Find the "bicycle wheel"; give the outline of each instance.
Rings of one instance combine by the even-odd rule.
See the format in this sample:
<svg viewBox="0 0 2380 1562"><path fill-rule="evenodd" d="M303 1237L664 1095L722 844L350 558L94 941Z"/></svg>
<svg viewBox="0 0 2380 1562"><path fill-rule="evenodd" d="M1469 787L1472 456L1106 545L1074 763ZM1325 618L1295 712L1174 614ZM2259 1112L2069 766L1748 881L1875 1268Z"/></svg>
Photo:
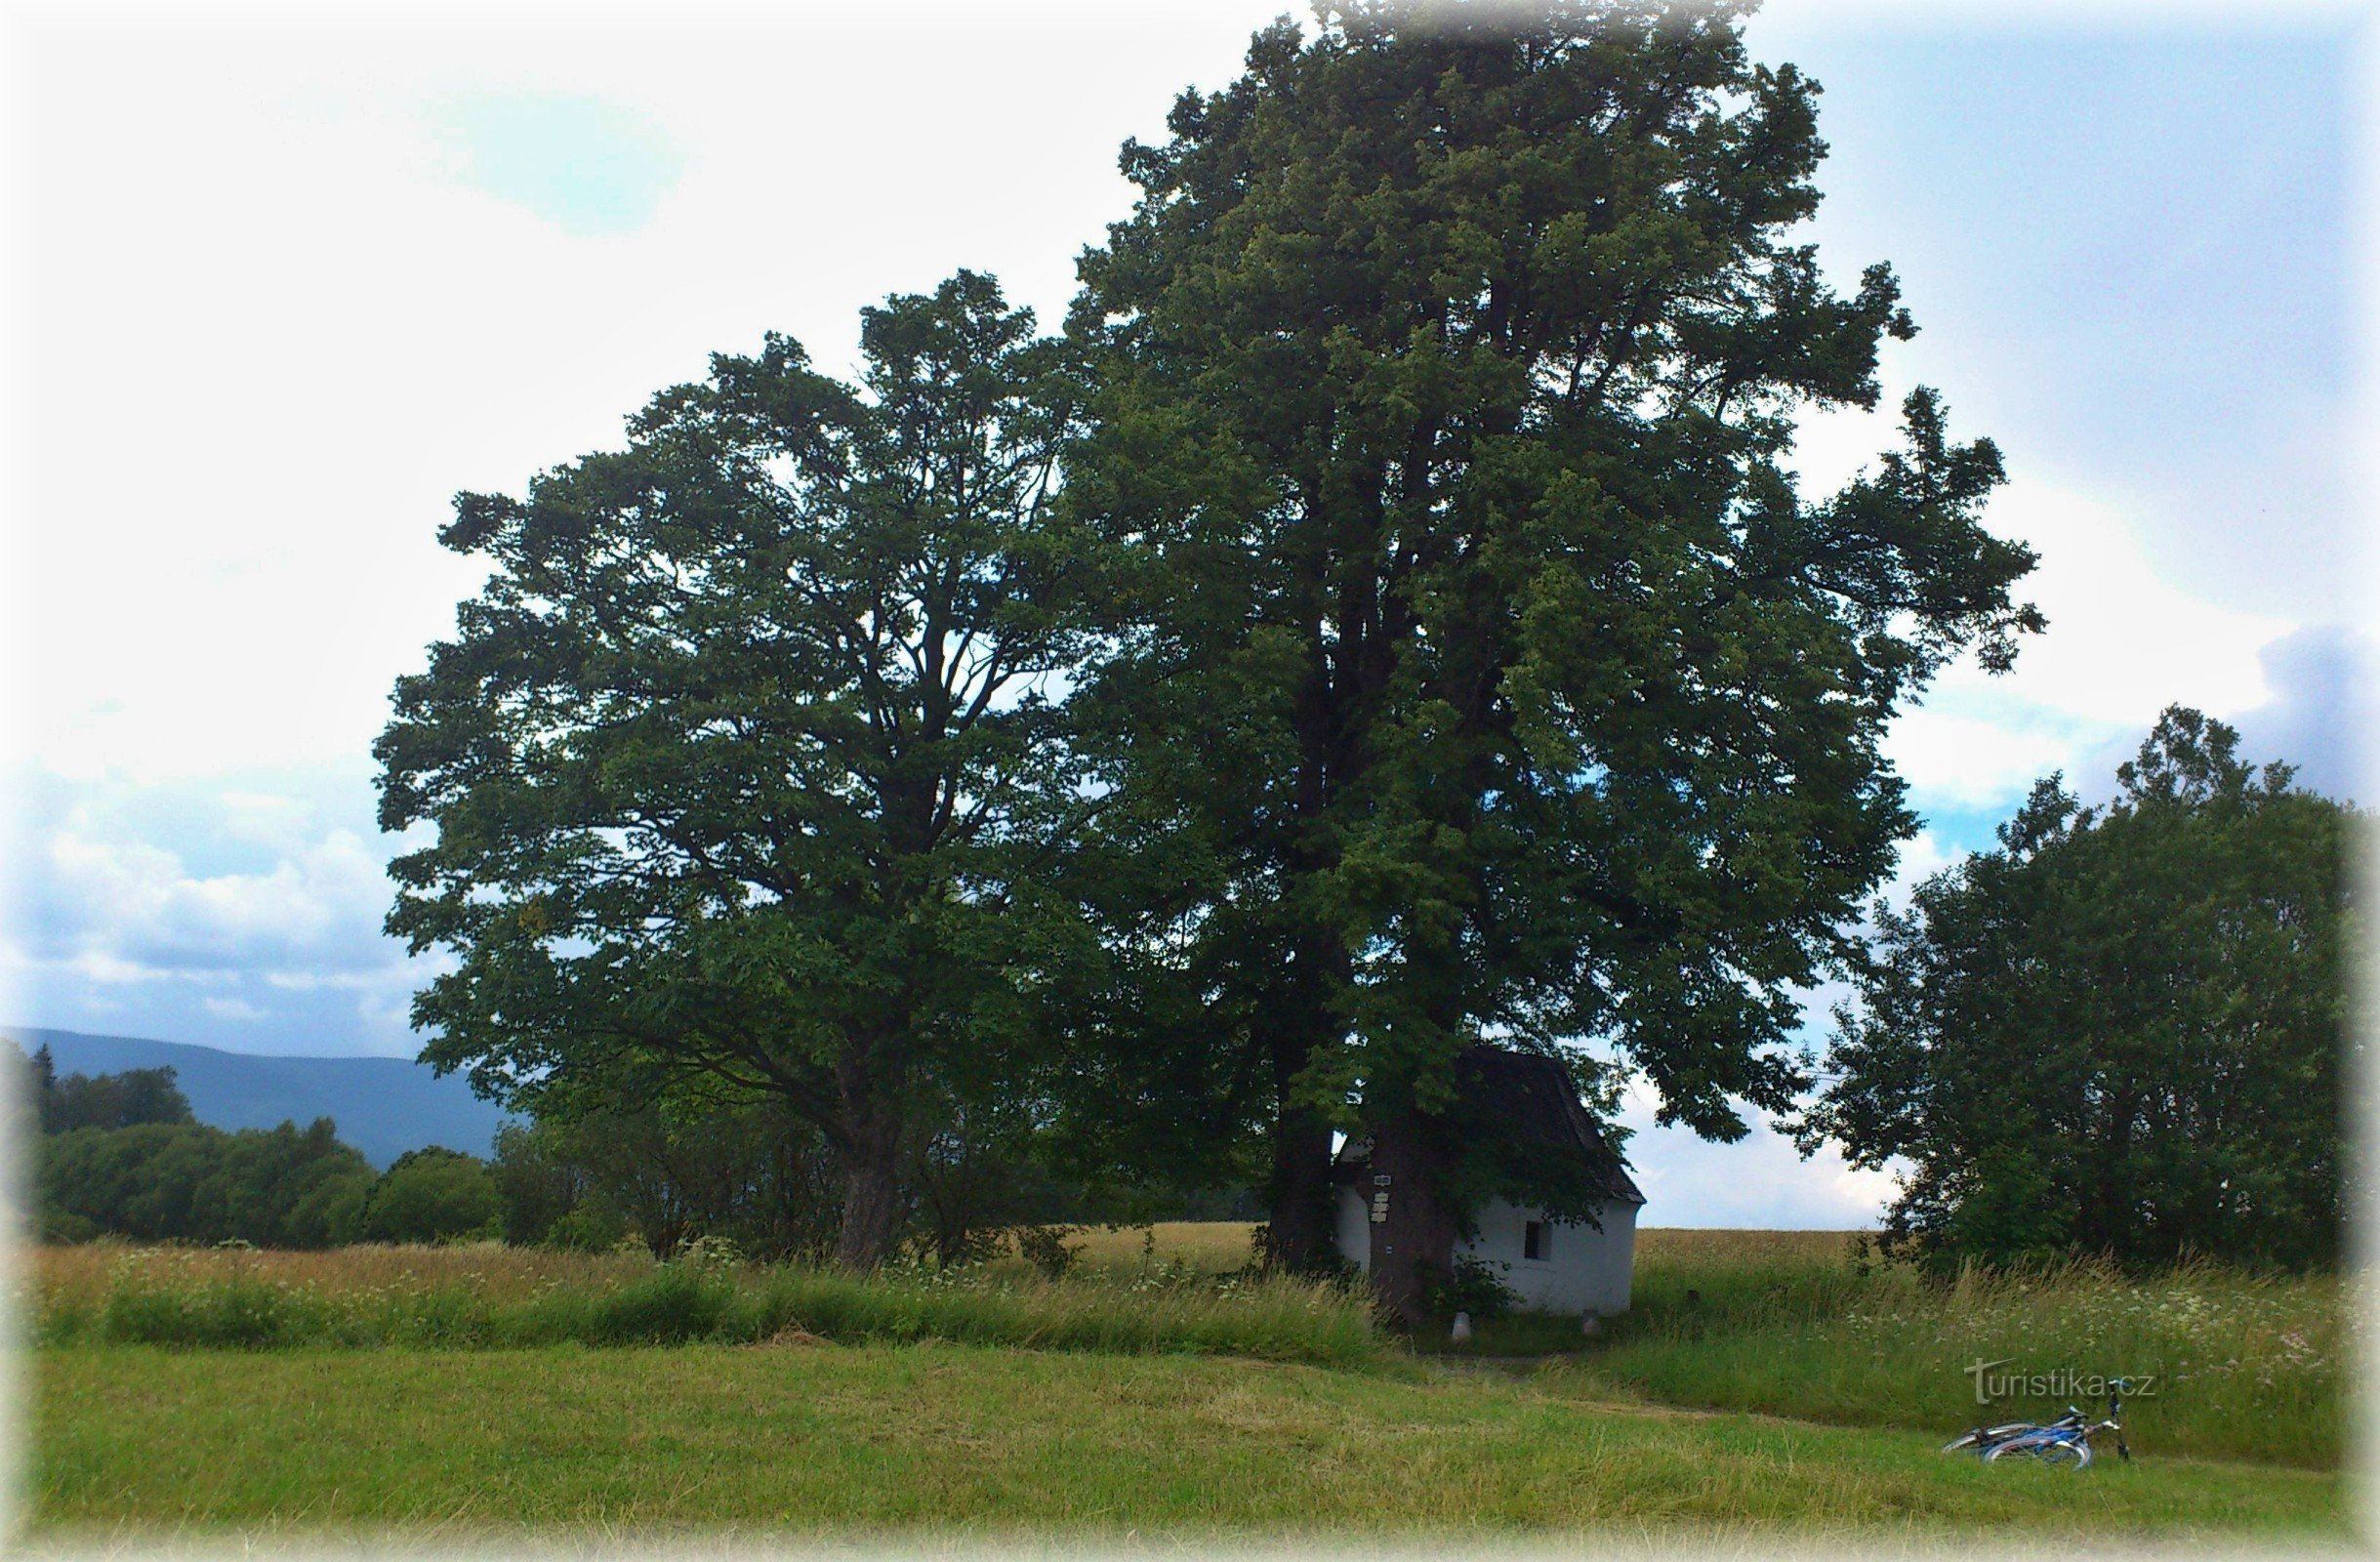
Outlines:
<svg viewBox="0 0 2380 1562"><path fill-rule="evenodd" d="M2091 1463L2092 1452L2088 1440L2058 1438L2021 1438L1990 1449L1983 1457L1989 1461L1998 1461L2004 1459L2026 1458L2060 1468L2078 1470Z"/></svg>
<svg viewBox="0 0 2380 1562"><path fill-rule="evenodd" d="M1970 1452L1983 1453L1991 1447L2017 1436L2038 1432L2043 1429L2038 1423L2014 1422L1972 1428L1942 1447L1942 1453Z"/></svg>

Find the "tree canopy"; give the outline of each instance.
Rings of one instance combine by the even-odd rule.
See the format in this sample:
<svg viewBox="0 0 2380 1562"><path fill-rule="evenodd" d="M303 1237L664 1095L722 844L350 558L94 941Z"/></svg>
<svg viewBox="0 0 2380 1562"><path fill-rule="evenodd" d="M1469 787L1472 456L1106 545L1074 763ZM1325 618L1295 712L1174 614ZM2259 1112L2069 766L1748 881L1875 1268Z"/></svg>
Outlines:
<svg viewBox="0 0 2380 1562"><path fill-rule="evenodd" d="M434 1145L404 1153L374 1183L358 1216L358 1234L367 1240L393 1243L428 1243L495 1235L503 1228L503 1213L499 1188L487 1163L479 1158Z"/></svg>
<svg viewBox="0 0 2380 1562"><path fill-rule="evenodd" d="M60 1078L49 1048L44 1044L27 1060L37 1121L42 1133L60 1133L81 1129L115 1129L146 1124L187 1124L194 1121L188 1100L179 1087L173 1067L126 1070L90 1076L75 1072Z"/></svg>
<svg viewBox="0 0 2380 1562"><path fill-rule="evenodd" d="M1817 208L1815 84L1745 59L1737 8L1552 3L1533 8L1344 6L1308 37L1287 20L1257 35L1237 82L1175 103L1166 144L1125 148L1137 206L1085 261L1075 329L1096 350L1091 433L1071 471L1070 501L1136 564L1118 651L1099 668L1086 720L1106 738L1119 822L1183 856L1170 895L1111 927L1145 975L1195 996L1208 1026L1155 1033L1221 1106L1271 1131L1274 1251L1294 1264L1326 1248L1330 1130L1363 1132L1399 1190L1371 1256L1375 1281L1408 1313L1457 1226L1448 1110L1457 1057L1483 1036L1540 1051L1597 1044L1659 1089L1663 1118L1723 1138L1744 1131L1738 1102L1782 1111L1795 1096L1792 993L1845 955L1842 928L1913 825L1879 741L1887 719L1951 655L1971 647L1997 669L2040 617L2009 595L2032 556L1977 524L2001 465L1989 441L1954 442L1931 390L1906 399L1904 443L1839 494L1804 496L1789 470L1794 417L1810 407L1873 405L1878 343L1914 329L1882 264L1839 294L1790 231Z"/></svg>
<svg viewBox="0 0 2380 1562"><path fill-rule="evenodd" d="M2235 729L2175 706L2117 773L2118 796L2104 808L2085 807L2052 775L1998 832L1999 844L1923 882L1906 910L1877 909L1877 958L1837 1018L1826 1086L1802 1126L1805 1147L1831 1137L1856 1166L1908 1168L1889 1229L1900 1246L1941 1258L2019 1259L2082 1253L2148 1261L2195 1254L2272 1264L2329 1261L2340 1252L2343 1190L2341 1073L2350 1053L2347 962L2361 924L2352 875L2356 812L2295 786L2289 766L2241 762Z"/></svg>
<svg viewBox="0 0 2380 1562"><path fill-rule="evenodd" d="M457 959L416 1001L429 1059L508 1099L551 1112L690 1079L780 1099L827 1138L842 1172L841 1259L872 1265L896 1234L903 1146L957 1102L1016 1089L1030 989L1079 942L1065 905L1037 887L1085 816L1058 706L1084 652L1082 559L1051 514L1059 453L1077 413L1066 356L985 277L963 271L936 289L863 311L858 386L818 373L796 343L772 335L757 356L715 356L707 381L663 391L631 426L627 449L594 454L536 478L524 499L465 494L441 540L492 568L424 674L399 682L395 719L381 740L384 826L436 825L435 843L399 858L392 932Z"/></svg>
<svg viewBox="0 0 2380 1562"><path fill-rule="evenodd" d="M273 1130L226 1130L185 1121L143 1123L119 1128L84 1127L43 1136L34 1170L39 1224L45 1240L82 1240L104 1232L146 1241L244 1242L261 1247L317 1248L357 1239L357 1218L376 1178L361 1153L338 1140L332 1121L320 1118L305 1130L287 1122Z"/></svg>

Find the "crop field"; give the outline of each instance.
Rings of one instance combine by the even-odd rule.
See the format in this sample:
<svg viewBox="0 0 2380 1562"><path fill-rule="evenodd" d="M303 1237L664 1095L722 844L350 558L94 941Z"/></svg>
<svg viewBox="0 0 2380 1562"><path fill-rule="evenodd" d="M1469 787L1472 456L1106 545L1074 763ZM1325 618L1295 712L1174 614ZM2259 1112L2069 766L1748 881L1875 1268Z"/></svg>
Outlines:
<svg viewBox="0 0 2380 1562"><path fill-rule="evenodd" d="M1582 1338L1574 1320L1498 1319L1463 1351L1380 1336L1358 1298L1331 1287L1246 1278L1247 1228L1215 1225L1084 1234L1072 1273L1051 1282L1011 1258L952 1275L896 1271L868 1282L805 1271L472 1247L294 1254L91 1247L45 1250L21 1276L20 1313L33 1329L31 1503L38 1541L496 1536L531 1528L604 1535L1280 1536L1352 1532L1701 1537L1740 1534L2262 1535L2343 1540L2341 1292L2331 1280L2266 1281L2200 1268L2139 1284L2092 1267L1928 1284L1905 1268L1862 1266L1840 1233L1644 1232L1634 1312ZM2137 1459L2071 1473L1940 1457L1942 1439L1976 1418L1965 1363L1977 1350L2034 1366L2172 1376L2126 1409Z"/></svg>

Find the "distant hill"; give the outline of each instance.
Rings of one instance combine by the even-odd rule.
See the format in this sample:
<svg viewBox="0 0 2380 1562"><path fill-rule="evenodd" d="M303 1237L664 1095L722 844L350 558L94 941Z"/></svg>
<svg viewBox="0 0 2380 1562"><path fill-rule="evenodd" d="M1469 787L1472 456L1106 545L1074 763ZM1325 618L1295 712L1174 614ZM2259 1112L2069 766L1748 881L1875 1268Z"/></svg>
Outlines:
<svg viewBox="0 0 2380 1562"><path fill-rule="evenodd" d="M240 1054L205 1047L137 1038L101 1036L39 1028L0 1026L0 1036L15 1040L28 1053L48 1044L59 1074L94 1074L170 1066L199 1122L223 1129L270 1128L291 1120L302 1128L320 1116L335 1119L340 1138L359 1149L375 1167L383 1168L408 1150L435 1145L485 1157L506 1114L474 1095L461 1076L436 1077L429 1067L407 1059L381 1057L300 1057Z"/></svg>

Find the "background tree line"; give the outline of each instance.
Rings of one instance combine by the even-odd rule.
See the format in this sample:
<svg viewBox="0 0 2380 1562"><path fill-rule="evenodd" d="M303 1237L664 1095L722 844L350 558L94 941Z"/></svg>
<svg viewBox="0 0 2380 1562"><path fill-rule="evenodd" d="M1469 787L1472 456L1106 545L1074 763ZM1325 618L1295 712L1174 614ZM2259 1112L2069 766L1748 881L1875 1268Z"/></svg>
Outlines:
<svg viewBox="0 0 2380 1562"><path fill-rule="evenodd" d="M31 1171L35 1226L44 1241L77 1241L107 1233L145 1241L246 1242L259 1247L325 1248L359 1241L432 1241L496 1231L497 1203L486 1167L474 1158L436 1148L413 1151L377 1173L359 1151L338 1140L333 1121L230 1131L196 1123L170 1068L58 1076L46 1046L27 1058L11 1044L11 1086L20 1127L35 1129Z"/></svg>
<svg viewBox="0 0 2380 1562"><path fill-rule="evenodd" d="M99 1237L314 1249L357 1243L489 1240L593 1251L633 1244L667 1258L701 1237L725 1241L754 1258L820 1260L832 1254L838 1226L834 1156L814 1130L765 1100L640 1100L502 1129L487 1159L434 1146L410 1151L377 1173L326 1117L308 1126L228 1131L195 1123L170 1068L58 1077L45 1047L23 1061L20 1142L31 1140L35 1227L43 1241L73 1242ZM919 1146L921 1162L902 1171L919 1195L902 1233L921 1257L948 1264L979 1259L1022 1232L1045 1252L1072 1225L1168 1217L1246 1217L1251 1210L1227 1196L1164 1205L1134 1204L1057 1178L1006 1137L953 1127Z"/></svg>

